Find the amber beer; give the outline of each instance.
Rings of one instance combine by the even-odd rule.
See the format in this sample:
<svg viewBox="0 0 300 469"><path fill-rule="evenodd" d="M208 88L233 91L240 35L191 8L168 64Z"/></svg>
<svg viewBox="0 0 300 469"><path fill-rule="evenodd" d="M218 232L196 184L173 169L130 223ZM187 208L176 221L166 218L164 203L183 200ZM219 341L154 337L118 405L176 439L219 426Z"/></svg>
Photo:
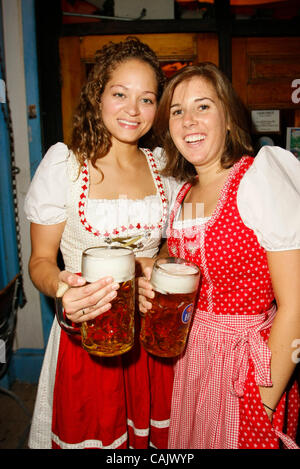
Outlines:
<svg viewBox="0 0 300 469"><path fill-rule="evenodd" d="M84 251L82 258L82 275L89 283L95 281L104 276L112 276L120 285L117 296L112 302L112 306L110 310L98 316L94 319L82 323L81 329L82 343L83 348L93 355L102 356L114 356L123 354L132 348L134 341L134 318L135 302L134 298L135 280L135 261L133 252L128 248L90 248Z"/></svg>
<svg viewBox="0 0 300 469"><path fill-rule="evenodd" d="M151 282L155 293L155 297L152 301L152 309L147 312L142 320L140 339L143 346L148 352L161 357L173 357L181 354L185 346L189 329L190 321L192 316L196 293L198 289L200 273L199 268L194 264L179 258L166 258L157 260L154 266L151 278Z"/></svg>

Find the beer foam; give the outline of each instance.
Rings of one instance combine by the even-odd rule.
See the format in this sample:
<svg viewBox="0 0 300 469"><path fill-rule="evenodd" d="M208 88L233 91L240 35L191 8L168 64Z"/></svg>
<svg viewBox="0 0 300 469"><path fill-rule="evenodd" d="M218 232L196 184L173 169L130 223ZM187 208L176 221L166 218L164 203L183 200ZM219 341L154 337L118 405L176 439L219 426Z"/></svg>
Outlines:
<svg viewBox="0 0 300 469"><path fill-rule="evenodd" d="M135 272L135 263L134 254L127 249L109 249L93 248L87 250L85 255L82 256L82 276L89 282L93 282L105 276L112 276L115 282L122 282L133 279Z"/></svg>
<svg viewBox="0 0 300 469"><path fill-rule="evenodd" d="M198 275L194 275L198 273L198 271L195 267L185 264L167 263L165 264L161 264L158 269L154 268L152 273L151 282L155 290L164 293L174 293L183 294L190 293L194 292L197 288L198 284Z"/></svg>

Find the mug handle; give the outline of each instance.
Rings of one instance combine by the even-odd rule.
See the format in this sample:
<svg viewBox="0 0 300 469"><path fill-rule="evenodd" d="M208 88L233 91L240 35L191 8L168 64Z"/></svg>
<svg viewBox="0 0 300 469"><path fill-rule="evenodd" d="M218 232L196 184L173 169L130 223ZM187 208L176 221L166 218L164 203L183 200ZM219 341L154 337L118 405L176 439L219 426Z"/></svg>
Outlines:
<svg viewBox="0 0 300 469"><path fill-rule="evenodd" d="M58 284L58 289L56 293L55 302L55 307L56 317L59 324L62 329L69 334L74 334L79 335L81 334L80 329L80 327L74 327L72 322L67 318L66 318L64 314L64 310L62 302L62 298L64 294L70 287L64 282L60 281Z"/></svg>

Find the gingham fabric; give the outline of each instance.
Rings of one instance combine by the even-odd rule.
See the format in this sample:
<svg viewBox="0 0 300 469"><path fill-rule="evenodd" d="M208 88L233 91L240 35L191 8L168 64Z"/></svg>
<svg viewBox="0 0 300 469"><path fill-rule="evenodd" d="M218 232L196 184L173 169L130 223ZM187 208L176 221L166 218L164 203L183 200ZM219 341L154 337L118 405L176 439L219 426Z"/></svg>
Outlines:
<svg viewBox="0 0 300 469"><path fill-rule="evenodd" d="M244 385L247 375L250 356L255 365L255 371L257 383L264 386L271 386L270 371L270 363L271 353L260 334L261 330L269 328L275 315L276 309L274 306L266 317L265 312L260 315L251 316L211 315L206 312L197 310L190 335L186 352L177 365L174 383L171 419L174 422L184 407L191 410L180 417L180 432L176 424L171 426L169 437L169 444L171 448L196 448L200 444L202 448L237 448L239 435L239 398L243 393ZM201 366L205 367L200 379L199 370ZM196 382L198 391L194 391Z"/></svg>
<svg viewBox="0 0 300 469"><path fill-rule="evenodd" d="M284 435L283 431L286 396L282 397L271 424L262 405L258 385L271 386L270 371L270 351L266 344L275 311L273 306L274 296L265 251L259 244L253 231L245 226L239 214L236 199L240 181L253 162L251 157L243 157L231 170L222 191L216 209L210 218L203 223L186 228L176 221L176 215L191 185L186 183L179 193L171 215L168 231L168 248L172 255L185 258L199 265L202 276L202 285L185 352L176 363L168 447L182 449L279 448L279 437L290 449L296 445L290 438L295 436L299 406L299 395L295 384L289 397L293 405L293 412L289 413L292 423L289 428L289 435Z"/></svg>

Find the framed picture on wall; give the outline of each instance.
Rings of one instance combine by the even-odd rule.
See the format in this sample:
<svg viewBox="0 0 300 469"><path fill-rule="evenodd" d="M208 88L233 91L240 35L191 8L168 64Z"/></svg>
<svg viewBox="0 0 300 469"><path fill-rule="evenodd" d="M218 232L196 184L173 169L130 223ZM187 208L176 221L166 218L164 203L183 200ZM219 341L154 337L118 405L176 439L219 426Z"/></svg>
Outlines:
<svg viewBox="0 0 300 469"><path fill-rule="evenodd" d="M286 144L286 149L292 152L299 160L300 162L300 127L287 127Z"/></svg>

